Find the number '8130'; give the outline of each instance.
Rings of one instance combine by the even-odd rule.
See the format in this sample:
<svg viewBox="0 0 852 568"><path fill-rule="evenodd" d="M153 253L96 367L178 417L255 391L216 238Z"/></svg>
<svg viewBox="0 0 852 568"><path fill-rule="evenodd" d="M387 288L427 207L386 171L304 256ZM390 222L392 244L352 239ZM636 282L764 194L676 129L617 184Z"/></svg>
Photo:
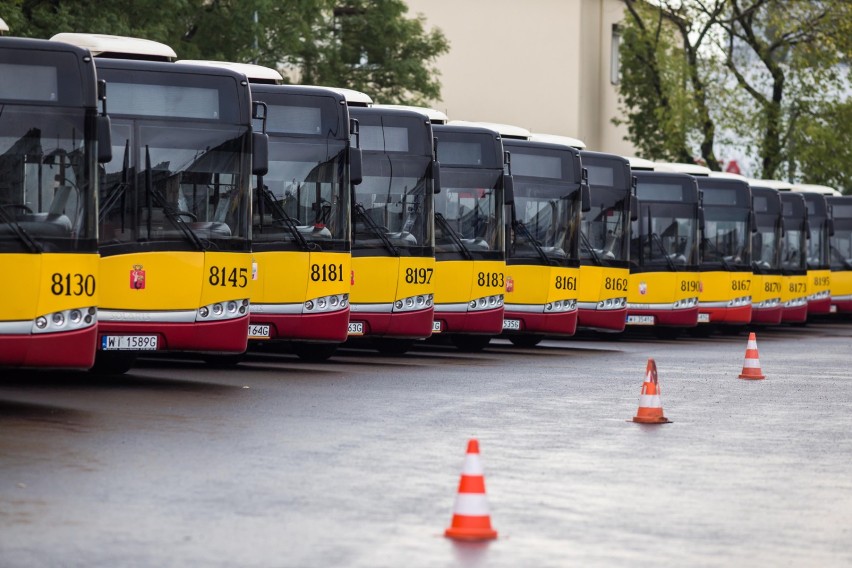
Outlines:
<svg viewBox="0 0 852 568"><path fill-rule="evenodd" d="M51 285L50 289L52 294L58 296L62 295L69 296L94 296L96 285L95 277L91 274L69 273L54 273L51 277Z"/></svg>

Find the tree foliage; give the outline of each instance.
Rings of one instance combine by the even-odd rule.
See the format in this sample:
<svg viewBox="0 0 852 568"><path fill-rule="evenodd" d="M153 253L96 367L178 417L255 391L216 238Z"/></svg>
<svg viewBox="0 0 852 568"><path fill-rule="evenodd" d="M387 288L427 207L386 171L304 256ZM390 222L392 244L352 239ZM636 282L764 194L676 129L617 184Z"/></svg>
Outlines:
<svg viewBox="0 0 852 568"><path fill-rule="evenodd" d="M629 139L650 157L682 160L698 154L712 169L720 169L716 156L720 148L740 147L758 160L760 177L805 177L851 188L852 161L842 165L834 157L839 151L831 145L849 139L852 121L836 122L847 116L850 84L849 64L852 53L852 4L845 0L631 0L624 0L627 9L621 45L622 74L620 95L629 127Z"/></svg>
<svg viewBox="0 0 852 568"><path fill-rule="evenodd" d="M45 38L64 31L73 31L142 37L170 44L181 59L205 59L255 63L281 69L289 80L309 84L331 85L363 90L381 102L418 104L441 97L439 76L434 67L434 61L450 47L440 30L425 31L423 17L410 17L403 0L97 0L0 0L0 13L14 35Z"/></svg>

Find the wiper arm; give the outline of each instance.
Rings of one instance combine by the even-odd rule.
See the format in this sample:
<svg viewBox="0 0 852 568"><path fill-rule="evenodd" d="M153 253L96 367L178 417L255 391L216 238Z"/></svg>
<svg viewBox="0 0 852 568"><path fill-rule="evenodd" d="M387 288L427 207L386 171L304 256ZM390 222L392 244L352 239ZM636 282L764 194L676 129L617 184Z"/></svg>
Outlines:
<svg viewBox="0 0 852 568"><path fill-rule="evenodd" d="M729 263L724 257L714 243L708 238L704 236L704 242L710 246L715 252L721 263L727 272L733 270Z"/></svg>
<svg viewBox="0 0 852 568"><path fill-rule="evenodd" d="M603 265L600 257L594 249L591 244L588 238L581 229L579 232L581 238L581 242L586 249L590 253L596 265Z"/></svg>
<svg viewBox="0 0 852 568"><path fill-rule="evenodd" d="M126 190L130 185L128 180L129 162L129 139L125 145L121 181L99 206L99 224L103 224L108 214L119 199L123 197ZM122 230L124 227L123 219L125 213L122 209Z"/></svg>
<svg viewBox="0 0 852 568"><path fill-rule="evenodd" d="M435 212L435 219L441 226L443 230L460 250L461 254L465 257L466 260L474 260L470 252L466 247L457 233L455 232L441 212Z"/></svg>
<svg viewBox="0 0 852 568"><path fill-rule="evenodd" d="M375 222L369 215L364 207L361 203L354 203L354 211L361 217L365 224L372 232L378 236L386 248L390 252L395 256L399 256L399 251L391 242L384 231Z"/></svg>
<svg viewBox="0 0 852 568"><path fill-rule="evenodd" d="M653 242L657 243L670 269L675 272L677 271L675 264L669 256L664 244L660 236L657 233L653 232L650 235Z"/></svg>
<svg viewBox="0 0 852 568"><path fill-rule="evenodd" d="M273 213L278 215L280 219L291 233L303 250L315 250L318 246L314 243L309 243L301 233L296 222L277 201L271 191L265 188L259 188L266 203L273 209Z"/></svg>
<svg viewBox="0 0 852 568"><path fill-rule="evenodd" d="M33 239L26 230L17 223L3 208L3 206L0 206L0 221L9 225L12 230L15 234L27 247L32 253L39 253L44 251L40 243Z"/></svg>
<svg viewBox="0 0 852 568"><path fill-rule="evenodd" d="M515 229L520 229L521 231L526 237L528 241L546 265L553 265L554 263L550 257L546 254L538 242L533 236L529 230L522 221L515 219L513 222Z"/></svg>
<svg viewBox="0 0 852 568"><path fill-rule="evenodd" d="M154 190L151 172L151 165L149 148L146 144L146 165L145 178L146 192L149 198L148 209L148 237L150 240L151 232L152 217L151 213L152 209L150 199L155 200L162 209L166 216L172 224L180 229L189 241L190 241L196 246L198 250L203 251L209 248L182 219L167 202L165 198L159 192Z"/></svg>

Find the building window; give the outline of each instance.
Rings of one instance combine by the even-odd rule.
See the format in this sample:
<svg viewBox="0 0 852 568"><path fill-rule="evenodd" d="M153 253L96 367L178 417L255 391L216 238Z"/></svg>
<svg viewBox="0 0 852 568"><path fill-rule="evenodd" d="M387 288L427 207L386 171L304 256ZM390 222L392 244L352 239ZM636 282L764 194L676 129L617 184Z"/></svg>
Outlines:
<svg viewBox="0 0 852 568"><path fill-rule="evenodd" d="M620 84L620 46L621 36L620 29L618 24L613 24L611 32L611 61L610 78L611 84L616 85Z"/></svg>

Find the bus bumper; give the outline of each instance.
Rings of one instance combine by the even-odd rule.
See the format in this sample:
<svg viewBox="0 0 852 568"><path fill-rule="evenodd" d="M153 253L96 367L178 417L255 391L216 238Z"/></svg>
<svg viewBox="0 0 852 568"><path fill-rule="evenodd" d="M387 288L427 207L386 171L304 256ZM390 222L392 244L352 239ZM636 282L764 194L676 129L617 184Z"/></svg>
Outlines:
<svg viewBox="0 0 852 568"><path fill-rule="evenodd" d="M365 336L422 339L430 337L432 333L434 317L433 307L427 309L410 312L377 313L361 312L351 314L349 320L350 328L354 330L353 325L362 324L363 328L360 332L354 333L349 337Z"/></svg>
<svg viewBox="0 0 852 568"><path fill-rule="evenodd" d="M434 320L440 323L440 333L460 333L498 335L503 332L504 309L500 307L495 309L469 312L445 312L435 311Z"/></svg>
<svg viewBox="0 0 852 568"><path fill-rule="evenodd" d="M628 317L635 316L650 316L654 318L653 325L667 327L696 327L698 320L698 307L673 310L635 309L629 309Z"/></svg>
<svg viewBox="0 0 852 568"><path fill-rule="evenodd" d="M242 317L220 321L184 323L158 322L98 322L98 344L100 348L103 337L109 335L156 335L158 339L157 351L192 351L230 353L243 353L247 346L249 314Z"/></svg>
<svg viewBox="0 0 852 568"><path fill-rule="evenodd" d="M584 309L582 308L578 310L578 326L582 328L613 332L620 332L624 330L626 324L627 312L626 308L622 309L608 310Z"/></svg>
<svg viewBox="0 0 852 568"><path fill-rule="evenodd" d="M96 348L97 332L95 324L87 328L73 331L40 334L8 335L0 336L0 365L15 367L87 369L93 367Z"/></svg>
<svg viewBox="0 0 852 568"><path fill-rule="evenodd" d="M835 296L831 298L831 303L833 307L831 311L838 313L852 313L852 296Z"/></svg>
<svg viewBox="0 0 852 568"><path fill-rule="evenodd" d="M821 298L808 300L807 309L807 315L825 315L831 313L831 297L827 295Z"/></svg>
<svg viewBox="0 0 852 568"><path fill-rule="evenodd" d="M793 307L784 307L782 314L782 323L798 323L807 321L808 309L807 303L802 305Z"/></svg>
<svg viewBox="0 0 852 568"><path fill-rule="evenodd" d="M751 322L757 324L762 324L775 325L781 323L784 309L781 305L769 308L753 308Z"/></svg>
<svg viewBox="0 0 852 568"><path fill-rule="evenodd" d="M698 317L699 323L716 323L736 325L744 325L751 322L753 310L751 304L735 307L728 307L710 308L699 306L699 315Z"/></svg>
<svg viewBox="0 0 852 568"><path fill-rule="evenodd" d="M520 322L519 329L503 328L503 333L529 333L570 336L575 334L577 326L578 316L578 310L554 314L505 311L503 316L504 320Z"/></svg>
<svg viewBox="0 0 852 568"><path fill-rule="evenodd" d="M336 312L313 314L268 314L252 313L250 324L254 325L270 325L270 331L269 340L284 340L334 342L343 343L346 339L350 312L348 308Z"/></svg>

